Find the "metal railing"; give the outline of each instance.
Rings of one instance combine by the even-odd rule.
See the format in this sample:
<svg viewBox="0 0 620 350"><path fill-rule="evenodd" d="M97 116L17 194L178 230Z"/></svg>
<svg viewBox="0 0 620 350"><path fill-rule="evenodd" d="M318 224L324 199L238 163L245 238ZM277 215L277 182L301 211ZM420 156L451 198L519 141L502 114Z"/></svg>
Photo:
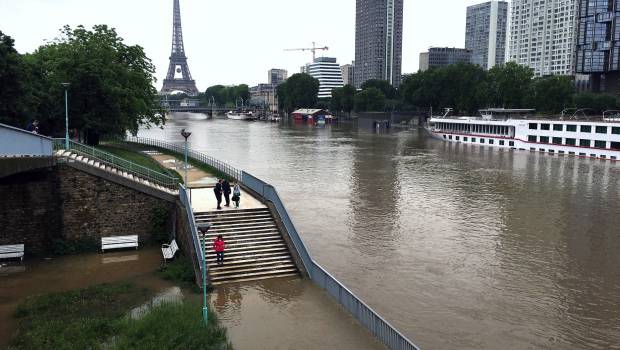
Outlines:
<svg viewBox="0 0 620 350"><path fill-rule="evenodd" d="M313 259L304 244L275 188L246 172L242 172L243 184L262 196L274 205L298 253L307 272L315 283L324 289L359 321L366 328L390 349L405 350L419 350L419 348L408 339L340 282L330 274Z"/></svg>
<svg viewBox="0 0 620 350"><path fill-rule="evenodd" d="M188 155L189 158L207 165L228 176L241 182L242 180L242 173L240 170L233 167L224 162L200 152L192 150L189 150ZM184 156L185 151L183 143L177 144L159 140L147 138L135 137L126 137L125 141L172 151Z"/></svg>
<svg viewBox="0 0 620 350"><path fill-rule="evenodd" d="M200 269L205 271L205 276L208 276L204 262L205 261L204 256L205 253L202 247L200 240L198 236L198 231L195 223L195 219L191 203L186 189L183 185L179 185L179 197L182 204L186 209L187 217L190 227L192 241Z"/></svg>
<svg viewBox="0 0 620 350"><path fill-rule="evenodd" d="M365 327L384 344L390 349L401 350L419 350L419 348L335 278L316 262L311 256L293 223L275 187L244 171L240 171L214 158L192 150L188 155L196 160L203 162L236 179L265 199L273 204L286 229L301 260L312 281L324 289L348 311ZM142 138L130 137L126 141L162 148L179 153L184 153L184 147L163 141ZM192 229L195 248L200 246L192 211L190 220L193 224ZM179 192L181 199L189 209L188 214L191 209L187 193L183 187ZM201 261L204 252L199 248L195 251L202 251L197 256Z"/></svg>
<svg viewBox="0 0 620 350"><path fill-rule="evenodd" d="M141 178L150 182L172 189L177 189L179 183L179 179L156 171L135 163L106 152L99 149L70 140L69 143L69 151L73 152L79 155L87 157L92 160L109 166ZM54 139L54 150L65 150L65 139Z"/></svg>

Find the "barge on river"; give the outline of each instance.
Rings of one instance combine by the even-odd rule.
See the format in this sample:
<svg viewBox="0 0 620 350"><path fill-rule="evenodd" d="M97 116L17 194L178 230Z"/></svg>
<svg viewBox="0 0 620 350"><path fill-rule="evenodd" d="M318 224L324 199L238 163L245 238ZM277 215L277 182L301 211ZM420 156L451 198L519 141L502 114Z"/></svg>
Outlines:
<svg viewBox="0 0 620 350"><path fill-rule="evenodd" d="M503 148L541 152L552 154L594 158L615 161L620 160L620 117L617 113L611 117L587 118L578 118L574 117L549 119L537 117L528 117L534 110L485 109L480 111L480 116L474 117L459 117L449 116L449 111L440 117L431 117L426 127L431 136L445 141L477 145L485 145Z"/></svg>

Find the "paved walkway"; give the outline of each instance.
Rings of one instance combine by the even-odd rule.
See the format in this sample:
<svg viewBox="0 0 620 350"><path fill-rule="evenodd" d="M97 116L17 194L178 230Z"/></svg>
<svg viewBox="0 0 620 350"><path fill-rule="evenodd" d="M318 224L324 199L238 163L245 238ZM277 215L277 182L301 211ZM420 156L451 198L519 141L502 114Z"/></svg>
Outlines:
<svg viewBox="0 0 620 350"><path fill-rule="evenodd" d="M190 190L192 205L194 212L204 212L217 210L217 205L213 189L218 179L213 175L190 165L188 169L188 186ZM184 177L184 162L172 156L156 151L143 151L148 155L157 161L163 166L176 171ZM241 194L240 209L246 209L262 208L267 207L257 199L242 189ZM225 201L224 198L222 204L223 211L235 209L231 200L231 207L224 207Z"/></svg>

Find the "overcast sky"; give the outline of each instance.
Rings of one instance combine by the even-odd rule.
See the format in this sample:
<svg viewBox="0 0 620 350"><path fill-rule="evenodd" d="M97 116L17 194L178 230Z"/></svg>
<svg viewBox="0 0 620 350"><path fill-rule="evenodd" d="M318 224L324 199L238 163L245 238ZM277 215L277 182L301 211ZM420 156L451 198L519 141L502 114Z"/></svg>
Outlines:
<svg viewBox="0 0 620 350"><path fill-rule="evenodd" d="M329 47L328 56L336 57L341 65L354 60L355 16L355 0L181 0L181 10L185 48L191 72L201 92L211 85L220 84L226 85L245 83L252 85L267 81L267 70L271 68L286 68L290 75L299 71L299 67L311 60L311 52L284 52L285 48L311 47L313 40L319 45ZM95 24L107 24L115 28L128 44L140 44L157 67L158 90L166 73L171 49L172 14L172 0L0 0L0 30L13 37L19 52L32 52L47 39L53 39L64 24L75 26L82 24L89 27ZM464 47L465 7L485 1L479 0L404 0L403 73L415 72L418 68L419 53L431 46Z"/></svg>

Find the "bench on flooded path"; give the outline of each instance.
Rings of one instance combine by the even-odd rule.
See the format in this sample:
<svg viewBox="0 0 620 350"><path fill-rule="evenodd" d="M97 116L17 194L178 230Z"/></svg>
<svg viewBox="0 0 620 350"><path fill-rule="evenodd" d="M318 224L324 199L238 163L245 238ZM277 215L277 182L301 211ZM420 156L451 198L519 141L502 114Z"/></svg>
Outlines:
<svg viewBox="0 0 620 350"><path fill-rule="evenodd" d="M101 237L101 247L103 253L106 250L112 249L129 248L133 248L138 249L138 235L129 235L125 236L121 236Z"/></svg>
<svg viewBox="0 0 620 350"><path fill-rule="evenodd" d="M22 262L23 261L24 255L24 244L18 244L14 245L0 245L0 259L16 258L20 258Z"/></svg>
<svg viewBox="0 0 620 350"><path fill-rule="evenodd" d="M179 248L175 239L174 238L170 244L163 244L161 248L164 260L165 261L172 259L175 255L178 250L179 252Z"/></svg>

